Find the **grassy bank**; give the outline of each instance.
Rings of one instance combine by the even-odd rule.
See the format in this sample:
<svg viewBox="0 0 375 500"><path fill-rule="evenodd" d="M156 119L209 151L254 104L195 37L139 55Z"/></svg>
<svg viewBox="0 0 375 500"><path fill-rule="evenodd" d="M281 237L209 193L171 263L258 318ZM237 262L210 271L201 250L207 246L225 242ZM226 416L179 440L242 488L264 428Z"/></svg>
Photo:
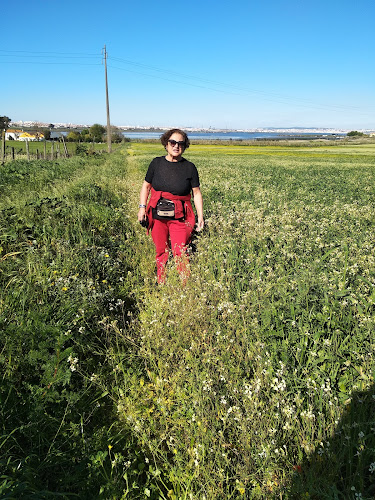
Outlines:
<svg viewBox="0 0 375 500"><path fill-rule="evenodd" d="M206 211L206 229L193 240L190 280L182 290L174 265L170 262L166 287L156 286L152 241L136 221L139 189L150 159L163 153L159 145L134 143L106 158L76 158L41 168L39 163L20 176L20 167L7 175L1 207L1 280L2 380L1 393L3 492L10 498L38 494L38 498L76 495L80 498L226 499L231 498L372 498L374 494L374 318L375 284L374 263L374 145L311 147L194 145L185 153L199 168Z"/></svg>
<svg viewBox="0 0 375 500"><path fill-rule="evenodd" d="M137 461L137 444L131 433L118 425L112 399L96 380L99 375L109 385L113 379L112 366L108 361L111 343L105 327L106 321L117 318L124 326L137 308L132 291L132 269L138 267L131 245L133 232L126 209L126 187L123 181L126 171L124 156L113 158L75 158L51 162L17 162L1 167L2 191L0 206L0 346L1 379L0 394L1 498L120 498L126 489L123 470L112 467L113 460L125 463ZM111 446L119 446L122 451L111 454Z"/></svg>

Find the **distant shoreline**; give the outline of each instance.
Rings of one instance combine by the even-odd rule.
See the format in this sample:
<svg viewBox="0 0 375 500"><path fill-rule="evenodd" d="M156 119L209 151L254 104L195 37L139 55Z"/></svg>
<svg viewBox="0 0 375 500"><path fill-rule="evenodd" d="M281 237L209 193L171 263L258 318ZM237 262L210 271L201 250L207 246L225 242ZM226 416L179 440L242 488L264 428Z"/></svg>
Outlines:
<svg viewBox="0 0 375 500"><path fill-rule="evenodd" d="M347 133L330 133L324 132L320 133L304 132L291 132L283 133L272 131L253 132L237 131L229 132L215 131L211 130L206 132L202 131L187 132L191 142L208 142L213 141L239 143L259 141L268 141L313 140L329 140L334 141L341 140L347 137ZM130 140L149 141L154 141L159 142L161 133L154 130L150 131L136 131L124 130L122 133L124 137Z"/></svg>
<svg viewBox="0 0 375 500"><path fill-rule="evenodd" d="M244 128L234 129L213 128L195 127L178 127L190 134L196 133L203 133L207 134L218 133L224 134L243 133L272 133L287 134L289 133L293 135L298 134L346 134L355 128L350 129L338 128L316 127L257 127L245 129ZM157 133L161 134L173 127L131 126L123 125L119 126L113 125L113 127L124 132L138 133L142 132L147 133ZM25 129L32 128L48 128L51 123L47 123L24 121L18 121L10 123L10 128L20 127ZM62 130L66 130L90 128L93 125L83 124L61 123L53 123L54 129ZM375 129L356 129L359 131L368 134L375 133Z"/></svg>

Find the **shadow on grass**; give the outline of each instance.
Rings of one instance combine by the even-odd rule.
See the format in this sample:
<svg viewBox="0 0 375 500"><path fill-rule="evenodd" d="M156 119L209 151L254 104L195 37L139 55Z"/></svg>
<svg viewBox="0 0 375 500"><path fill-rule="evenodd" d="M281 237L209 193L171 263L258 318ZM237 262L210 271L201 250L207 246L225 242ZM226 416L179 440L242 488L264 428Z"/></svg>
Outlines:
<svg viewBox="0 0 375 500"><path fill-rule="evenodd" d="M288 498L316 500L333 499L342 500L355 499L369 500L375 498L375 385L371 385L370 390L353 393L350 403L346 406L342 417L331 439L309 456L296 471Z"/></svg>

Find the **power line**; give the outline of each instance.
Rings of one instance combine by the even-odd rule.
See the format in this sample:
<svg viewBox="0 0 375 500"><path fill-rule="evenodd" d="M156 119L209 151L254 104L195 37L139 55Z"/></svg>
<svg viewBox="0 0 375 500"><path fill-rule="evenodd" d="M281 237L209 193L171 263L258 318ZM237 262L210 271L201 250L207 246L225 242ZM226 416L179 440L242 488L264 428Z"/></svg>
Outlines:
<svg viewBox="0 0 375 500"><path fill-rule="evenodd" d="M95 63L71 62L46 62L24 61L2 61L1 64L14 64L45 65L67 65L88 66L101 66L101 62Z"/></svg>
<svg viewBox="0 0 375 500"><path fill-rule="evenodd" d="M355 111L360 108L353 106L329 104L322 104L316 103L308 99L288 96L273 92L267 92L259 90L226 83L176 72L149 65L115 57L111 57L108 59L130 65L140 67L154 71L172 75L189 80L193 80L221 87L226 87L243 93L258 94L267 98L273 102L277 102L281 99L283 103L293 102L294 104L298 101L311 107L312 106L317 106L317 109L331 109L336 110L341 108L345 110L351 110ZM234 95L244 95L237 92L231 92L227 91L226 93ZM141 74L145 76L159 78L156 76L150 75L138 72L137 74ZM203 86L198 86L201 88L206 88L209 90L219 91L220 90L210 88ZM199 85L186 83L188 85L197 86ZM126 71L137 73L136 72L129 70ZM185 84L185 82L177 82L178 83ZM175 80L167 80L172 81L176 82ZM126 69L122 68L116 68L119 69Z"/></svg>
<svg viewBox="0 0 375 500"><path fill-rule="evenodd" d="M0 53L8 53L6 54L0 54L1 55L30 54L31 56L40 57L43 55L50 56L54 55L52 56L83 57L95 57L100 58L100 55L96 53L95 54L87 53L58 52L40 51L23 51L25 50L17 51L13 51L0 49Z"/></svg>
<svg viewBox="0 0 375 500"><path fill-rule="evenodd" d="M305 108L329 111L350 111L366 115L372 115L371 110L363 112L360 107L337 104L333 104L317 103L310 99L284 95L274 92L268 92L264 91L222 82L187 74L176 72L151 65L116 57L109 57L107 54L107 61L114 61L118 63L146 69L159 74L151 74L109 64L108 67L128 72L150 78L154 78L174 83L229 95L245 96L248 95L255 95L264 101L273 102L284 104L289 104L300 107ZM74 61L76 59L101 59L101 55L89 53L56 52L52 51L12 51L0 49L0 57L21 57L24 59L33 59L35 60L7 61L2 61L2 64L60 65L94 66L101 65L101 61L97 63L94 62ZM48 58L55 59L51 61L39 60ZM73 59L73 61L62 61L65 59ZM176 78L168 78L169 75Z"/></svg>
<svg viewBox="0 0 375 500"><path fill-rule="evenodd" d="M286 97L288 96L273 97L273 93L267 94L266 92L262 92L263 96L259 97L264 101L271 102L275 102L283 104L292 104L299 107L310 109L322 110L326 111L327 110L343 112L350 110L351 111L355 111L359 114L369 116L373 116L372 113L361 112L359 107L349 107L313 103L309 104L309 101L301 99L301 102L298 102L298 98ZM218 89L194 83L185 82L157 75L152 75L132 70L111 65L108 65L108 67L136 74L150 78L154 78L179 84L203 89L230 95L242 96L245 94L249 94L257 92L238 87L238 92L222 89ZM220 84L225 86L227 84ZM267 97L268 94L271 97ZM199 78L197 78L198 82Z"/></svg>
<svg viewBox="0 0 375 500"><path fill-rule="evenodd" d="M185 85L191 86L204 89L223 93L235 95L243 95L241 94L218 89L210 88L206 86L196 84L192 83L183 82L169 78L158 76L148 74L132 70L111 65L108 66L114 69L117 69L135 74L152 78L157 78L162 80L180 84Z"/></svg>
<svg viewBox="0 0 375 500"><path fill-rule="evenodd" d="M0 50L0 58L2 58L2 64L16 64L49 65L53 64L58 65L74 64L75 65L100 65L101 56L99 54L81 53L57 52L51 52L43 51L45 52L25 51L12 51ZM91 62L83 62L86 60L92 60L97 59L99 63ZM11 58L15 60L5 60L8 58ZM72 61L65 61L70 60Z"/></svg>

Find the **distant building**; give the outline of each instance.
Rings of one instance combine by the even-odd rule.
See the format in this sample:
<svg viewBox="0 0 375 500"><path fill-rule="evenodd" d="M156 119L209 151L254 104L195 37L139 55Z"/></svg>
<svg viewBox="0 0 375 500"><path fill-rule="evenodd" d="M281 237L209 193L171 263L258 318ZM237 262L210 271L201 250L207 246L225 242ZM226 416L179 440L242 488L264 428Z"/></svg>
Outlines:
<svg viewBox="0 0 375 500"><path fill-rule="evenodd" d="M33 141L44 140L44 134L42 133L34 134L26 132L22 132L19 136L18 140L21 141Z"/></svg>
<svg viewBox="0 0 375 500"><path fill-rule="evenodd" d="M45 136L42 132L34 133L30 132L26 132L20 129L8 129L5 133L5 140L26 141L36 141L45 140ZM64 133L52 130L50 133L50 140L61 140L64 135Z"/></svg>
<svg viewBox="0 0 375 500"><path fill-rule="evenodd" d="M23 133L23 131L19 129L7 129L5 133L5 140L19 140L19 136Z"/></svg>

